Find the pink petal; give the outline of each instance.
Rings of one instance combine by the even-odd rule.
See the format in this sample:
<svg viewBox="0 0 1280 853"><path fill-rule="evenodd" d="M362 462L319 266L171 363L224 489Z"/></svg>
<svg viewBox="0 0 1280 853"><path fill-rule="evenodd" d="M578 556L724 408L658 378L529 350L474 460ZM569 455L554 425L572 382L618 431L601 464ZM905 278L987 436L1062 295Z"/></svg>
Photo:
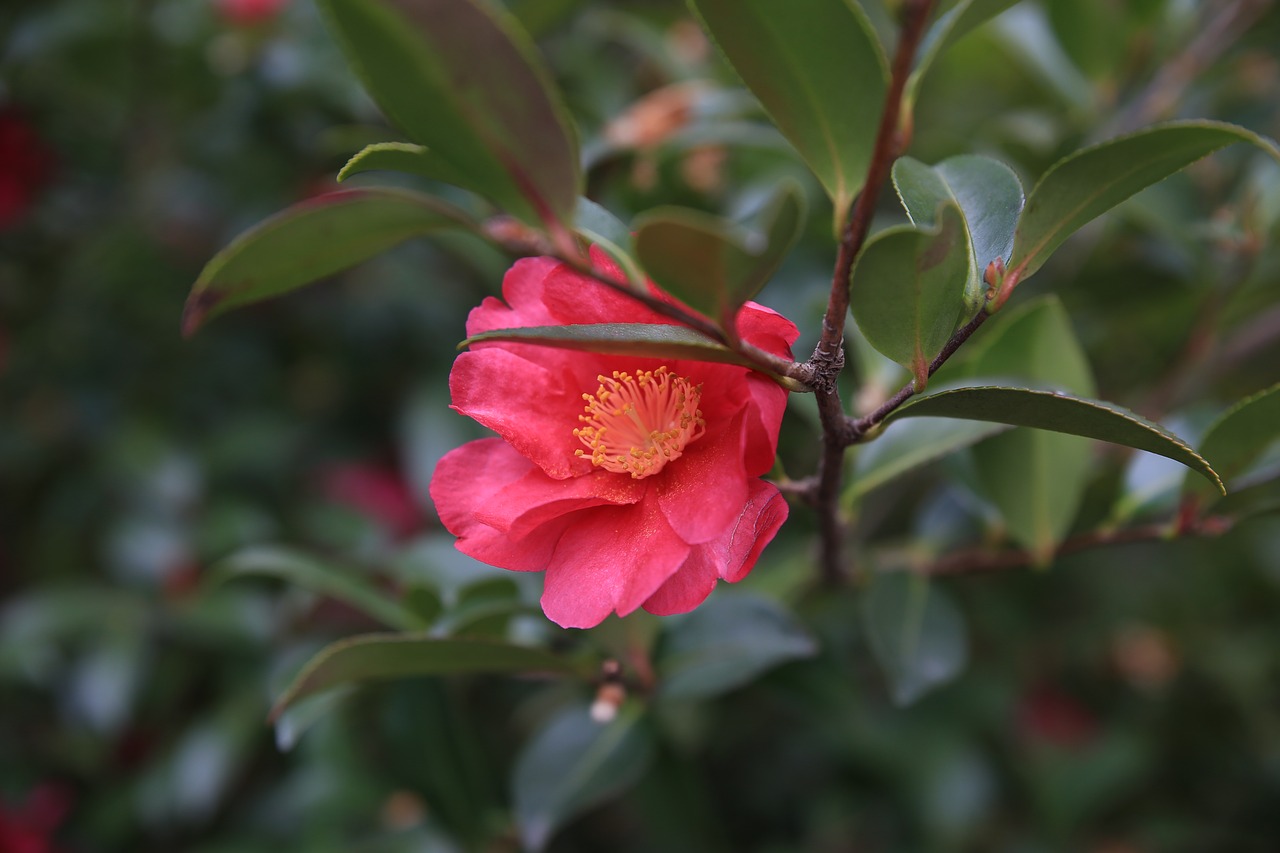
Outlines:
<svg viewBox="0 0 1280 853"><path fill-rule="evenodd" d="M647 499L637 504L619 507L600 507L573 514L573 524L566 528L555 549L547 574L542 602L543 610L549 618L564 627L593 627L614 611L623 616L640 606L685 562L690 549L667 524L655 500Z"/></svg>
<svg viewBox="0 0 1280 853"><path fill-rule="evenodd" d="M719 578L719 570L709 545L693 547L685 562L643 605L644 609L653 614L663 616L689 612L702 603L711 593Z"/></svg>
<svg viewBox="0 0 1280 853"><path fill-rule="evenodd" d="M717 540L693 547L685 563L644 604L644 609L657 615L670 615L690 611L703 602L713 589L718 579L735 582L745 577L754 566L762 550L772 539L788 516L788 507L777 487L754 479L751 483L751 496L741 510L737 521Z"/></svg>
<svg viewBox="0 0 1280 853"><path fill-rule="evenodd" d="M583 390L568 372L551 370L499 346L487 346L458 355L450 376L452 407L498 433L520 453L537 464L551 477L563 479L591 471L591 462L574 454L584 447L573 433L583 408L581 397Z"/></svg>
<svg viewBox="0 0 1280 853"><path fill-rule="evenodd" d="M746 442L744 450L744 462L747 474L754 477L764 475L773 467L781 424L787 401L787 391L766 376L753 372L746 379L746 391L750 401L747 405L748 415L746 422Z"/></svg>
<svg viewBox="0 0 1280 853"><path fill-rule="evenodd" d="M580 510L603 505L638 502L644 494L643 484L628 478L588 477L567 481L553 480L500 439L485 439L467 444L447 454L437 465L429 490L444 527L459 538L457 546L462 552L491 565L519 571L539 571L546 568L561 534Z"/></svg>
<svg viewBox="0 0 1280 853"><path fill-rule="evenodd" d="M767 351L788 358L792 357L790 346L799 338L799 332L795 324L771 309L753 302L748 302L743 307L736 319L739 336L750 343Z"/></svg>
<svg viewBox="0 0 1280 853"><path fill-rule="evenodd" d="M740 413L717 437L706 436L688 447L681 458L669 464L657 478L657 498L668 523L685 542L698 544L718 539L734 522L749 495L748 478L743 466L743 419Z"/></svg>
<svg viewBox="0 0 1280 853"><path fill-rule="evenodd" d="M555 325L556 321L547 310L543 301L544 283L548 275L562 264L551 258L526 258L517 261L507 273L503 282L503 300L489 296L469 314L466 326L467 336L497 329L549 325Z"/></svg>

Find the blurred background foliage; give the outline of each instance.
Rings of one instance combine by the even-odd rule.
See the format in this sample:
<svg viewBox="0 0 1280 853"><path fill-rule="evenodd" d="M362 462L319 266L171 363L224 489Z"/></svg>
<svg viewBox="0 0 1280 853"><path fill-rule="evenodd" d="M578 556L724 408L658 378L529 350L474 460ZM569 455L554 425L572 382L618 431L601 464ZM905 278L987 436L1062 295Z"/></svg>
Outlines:
<svg viewBox="0 0 1280 853"><path fill-rule="evenodd" d="M498 289L507 260L465 237L404 246L332 282L221 319L189 341L178 335L182 303L202 264L235 234L281 207L330 188L337 168L365 142L395 138L356 84L311 6L301 0L7 0L0 16L0 851L507 850L545 841L552 850L1269 850L1280 832L1280 519L1259 513L1219 540L1115 546L1060 559L1050 571L1022 570L936 582L925 595L901 571L841 593L814 589L810 517L798 508L741 593L719 589L704 617L662 637L659 654L693 650L738 608L783 601L799 621L779 630L800 660L659 703L642 719L624 704L620 744L568 804L529 803L529 783L558 778L555 743L581 737L592 687L495 677L408 680L321 699L269 726L270 704L304 660L327 641L379 627L367 613L302 586L250 580L211 585L211 567L248 545L288 545L261 559L324 559L350 568L438 630L562 642L536 609L539 579L490 570L460 557L433 516L425 487L436 459L477 432L447 408L447 374L467 309ZM1236 147L1144 193L1080 234L1015 300L1059 293L1099 380L1100 394L1194 435L1223 406L1280 380L1280 168ZM1270 2L1045 0L1025 4L953 47L921 90L911 155L927 162L974 151L1010 162L1028 187L1059 157L1087 142L1164 117L1215 117L1280 137L1280 9ZM822 193L676 0L508 0L547 56L581 128L591 196L624 218L662 202L732 213L789 175L809 190L809 231L761 299L800 324L800 354L814 343L834 255ZM1001 535L958 455L877 491L857 518L867 568ZM1168 513L1166 472L1100 449L1111 464L1097 468L1077 529ZM816 427L808 400L796 397L780 451L788 471L812 471ZM658 620L636 617L575 639L610 651L648 642ZM928 617L909 649L895 644L896 615L917 607ZM902 381L877 359L854 365L873 389ZM1204 33L1234 8L1244 22L1210 40ZM867 12L888 31L894 4L866 0ZM883 224L904 218L888 198Z"/></svg>

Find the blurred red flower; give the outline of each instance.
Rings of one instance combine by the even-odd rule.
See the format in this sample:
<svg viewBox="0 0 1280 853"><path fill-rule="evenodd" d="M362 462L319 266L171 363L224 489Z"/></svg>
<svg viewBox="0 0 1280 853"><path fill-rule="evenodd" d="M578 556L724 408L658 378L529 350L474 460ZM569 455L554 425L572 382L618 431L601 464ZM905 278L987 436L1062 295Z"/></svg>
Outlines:
<svg viewBox="0 0 1280 853"><path fill-rule="evenodd" d="M497 432L501 438L478 440L453 451L440 460L430 488L441 519L463 552L486 563L517 571L546 571L542 606L548 617L564 627L591 627L615 611L622 616L640 607L657 614L685 613L704 601L720 578L733 583L746 575L788 515L787 505L775 486L757 479L772 467L787 392L768 377L736 365L586 353L545 346L494 342L477 344L457 358L450 377L453 408ZM468 316L467 335L503 328L598 323L672 324L669 319L554 260L541 258L520 260L504 278L503 300L488 298ZM786 358L798 333L790 320L750 302L737 317L741 338ZM593 250L592 262L612 276L621 275L604 254Z"/></svg>
<svg viewBox="0 0 1280 853"><path fill-rule="evenodd" d="M53 176L54 153L28 121L22 112L13 107L0 107L0 230L8 228L16 223L26 212Z"/></svg>
<svg viewBox="0 0 1280 853"><path fill-rule="evenodd" d="M4 853L54 853L58 849L51 838L69 812L72 804L71 793L59 785L44 782L30 792L21 806L11 810L0 805L0 850Z"/></svg>
<svg viewBox="0 0 1280 853"><path fill-rule="evenodd" d="M422 513L410 487L396 471L387 467L366 463L334 464L322 472L322 486L324 494L334 502L351 509L380 524L397 538L405 538L418 530L423 520Z"/></svg>
<svg viewBox="0 0 1280 853"><path fill-rule="evenodd" d="M289 0L215 0L215 5L222 18L233 25L246 26L268 21L276 17L288 4Z"/></svg>

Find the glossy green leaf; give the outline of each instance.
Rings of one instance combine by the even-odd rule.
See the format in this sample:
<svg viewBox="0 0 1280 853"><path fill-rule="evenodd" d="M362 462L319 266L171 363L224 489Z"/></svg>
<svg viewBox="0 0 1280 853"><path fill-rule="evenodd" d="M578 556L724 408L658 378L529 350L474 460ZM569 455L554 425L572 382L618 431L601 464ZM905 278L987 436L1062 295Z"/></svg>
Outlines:
<svg viewBox="0 0 1280 853"><path fill-rule="evenodd" d="M278 213L238 237L205 265L188 298L183 312L183 334L191 335L207 320L230 309L284 293L353 266L408 239L448 228L477 229L476 225L462 210L430 196L393 189L363 189L340 191L313 198Z"/></svg>
<svg viewBox="0 0 1280 853"><path fill-rule="evenodd" d="M531 224L543 224L550 219L570 224L581 188L577 142L567 114L529 38L506 11L484 0L317 0L349 62L383 112L415 142L428 146L442 165L431 169L433 176L449 175L453 182L478 193Z"/></svg>
<svg viewBox="0 0 1280 853"><path fill-rule="evenodd" d="M635 248L641 264L657 285L691 307L728 328L738 309L766 284L798 237L803 223L803 203L799 188L788 182L768 205L758 220L762 234L739 224L695 210L668 207L651 210L635 219Z"/></svg>
<svg viewBox="0 0 1280 853"><path fill-rule="evenodd" d="M788 661L813 656L817 651L816 642L795 617L772 600L748 594L720 593L670 627L663 636L655 663L659 678L659 696L667 698L703 698L720 694L747 684L768 670Z"/></svg>
<svg viewBox="0 0 1280 853"><path fill-rule="evenodd" d="M851 505L873 490L918 467L1007 430L1007 425L985 422L958 421L947 419L920 418L900 421L871 442L859 449L850 483L843 496L844 505Z"/></svg>
<svg viewBox="0 0 1280 853"><path fill-rule="evenodd" d="M1019 0L960 0L952 8L938 18L929 28L918 51L916 65L907 81L904 97L908 105L915 103L921 83L934 61L954 43L977 27L1019 2Z"/></svg>
<svg viewBox="0 0 1280 853"><path fill-rule="evenodd" d="M606 354L661 358L672 358L738 364L750 367L751 363L732 350L704 335L687 327L672 325L617 323L514 328L487 332L468 338L460 346L495 341L535 344L575 350L598 352Z"/></svg>
<svg viewBox="0 0 1280 853"><path fill-rule="evenodd" d="M215 565L207 582L212 587L240 577L267 577L282 580L290 584L346 603L391 628L404 629L426 628L426 624L388 594L360 575L352 571L295 551L267 546L256 546L240 551Z"/></svg>
<svg viewBox="0 0 1280 853"><path fill-rule="evenodd" d="M1280 151L1273 142L1243 128L1217 121L1180 121L1158 125L1075 152L1053 166L1031 192L1017 230L1012 257L1008 266L1024 279L1038 270L1052 253L1071 233L1141 190L1165 178L1218 149L1237 142L1251 142L1280 160Z"/></svg>
<svg viewBox="0 0 1280 853"><path fill-rule="evenodd" d="M860 330L873 347L912 372L918 390L927 385L929 364L949 339L963 312L965 286L969 268L969 252L962 213L954 203L948 202L940 207L936 227L927 230L907 225L888 229L869 241L857 261L850 277L850 308Z"/></svg>
<svg viewBox="0 0 1280 853"><path fill-rule="evenodd" d="M958 676L968 661L968 639L962 615L953 603L925 577L901 571L877 573L868 595L863 600L863 624L874 655L885 675L894 701L905 706Z"/></svg>
<svg viewBox="0 0 1280 853"><path fill-rule="evenodd" d="M645 278L635 259L635 252L631 229L602 206L584 197L579 199L575 219L575 231L591 243L601 247L621 268L628 281L638 285L644 282Z"/></svg>
<svg viewBox="0 0 1280 853"><path fill-rule="evenodd" d="M638 705L628 703L623 706L616 717L605 725L593 720L587 708L579 706L569 708L554 717L525 744L515 764L512 780L513 810L521 841L526 850L537 851L544 849L556 830L583 813L626 790L644 774L653 750L653 735L644 723Z"/></svg>
<svg viewBox="0 0 1280 853"><path fill-rule="evenodd" d="M1156 424L1120 407L1099 401L1070 396L1064 393L1016 387L980 386L944 391L911 399L887 418L886 422L909 417L943 417L995 422L1080 436L1136 448L1175 460L1200 474L1221 491L1221 480L1209 463L1178 437Z"/></svg>
<svg viewBox="0 0 1280 853"><path fill-rule="evenodd" d="M1224 480L1228 482L1242 474L1270 447L1280 441L1280 383L1270 387L1239 402L1222 414L1208 429L1199 448L1201 455L1209 461ZM1212 496L1212 490L1202 483L1189 477L1183 482L1183 494L1202 502Z"/></svg>
<svg viewBox="0 0 1280 853"><path fill-rule="evenodd" d="M1022 430L994 438L977 446L973 453L976 473L986 495L1000 511L1010 535L1034 553L1041 563L1047 563L1077 515L1092 470L1093 450L1087 439L1059 433ZM968 377L1011 377L1085 397L1095 395L1094 377L1066 312L1057 297L1048 296L1000 313L972 346L965 368Z"/></svg>
<svg viewBox="0 0 1280 853"><path fill-rule="evenodd" d="M467 186L467 177L456 172L442 158L435 156L426 147L410 143L392 142L382 142L369 145L351 157L338 173L337 180L341 182L356 174L374 171L392 171L416 175L427 179L440 181L458 186Z"/></svg>
<svg viewBox="0 0 1280 853"><path fill-rule="evenodd" d="M838 233L852 201L864 184L887 86L887 64L873 30L861 8L850 0L790 0L783 7L775 0L690 0L690 4L730 63L778 127L817 176L833 200Z"/></svg>
<svg viewBox="0 0 1280 853"><path fill-rule="evenodd" d="M958 206L964 216L970 251L970 263L961 322L967 320L981 308L985 300L986 284L983 277L988 264L995 259L1007 261L1012 250L1014 234L1024 199L1020 181L1010 168L999 161L976 155L960 155L943 161L931 167L909 157L900 158L893 167L892 178L897 192L913 223L919 226L934 226L940 205L948 201Z"/></svg>
<svg viewBox="0 0 1280 853"><path fill-rule="evenodd" d="M488 673L584 674L573 661L539 648L475 639L440 639L418 634L388 634L360 635L330 644L314 656L305 666L275 703L273 716L300 700L339 685L419 676Z"/></svg>

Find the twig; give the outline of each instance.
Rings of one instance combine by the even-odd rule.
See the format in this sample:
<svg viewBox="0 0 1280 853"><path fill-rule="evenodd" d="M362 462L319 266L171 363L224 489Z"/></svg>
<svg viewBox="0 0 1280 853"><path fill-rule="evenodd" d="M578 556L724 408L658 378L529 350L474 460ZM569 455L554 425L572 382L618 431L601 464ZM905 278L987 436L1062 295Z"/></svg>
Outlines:
<svg viewBox="0 0 1280 853"><path fill-rule="evenodd" d="M1141 93L1135 97L1109 126L1103 135L1112 136L1132 131L1166 116L1172 112L1188 86L1262 16L1272 4L1272 0L1235 0L1216 4L1206 12L1196 35L1178 55L1166 63ZM1215 8L1221 8L1221 12L1215 14Z"/></svg>
<svg viewBox="0 0 1280 853"><path fill-rule="evenodd" d="M987 548L980 547L955 552L934 562L910 570L930 577L989 573L1032 566L1037 562L1037 556L1026 550L1011 550L994 552ZM1105 546L1155 541L1172 538L1175 534L1175 528L1167 522L1111 531L1098 530L1080 534L1063 541L1053 553L1054 559ZM1234 520L1226 517L1209 516L1177 529L1175 535L1207 538L1219 537L1233 528Z"/></svg>
<svg viewBox="0 0 1280 853"><path fill-rule="evenodd" d="M914 382L909 382L902 388L875 410L867 415L851 422L845 436L846 444L857 443L865 439L885 418L909 399L915 392ZM930 364L927 375L932 377L958 349L961 345L969 339L990 315L984 306L966 325L957 330Z"/></svg>

